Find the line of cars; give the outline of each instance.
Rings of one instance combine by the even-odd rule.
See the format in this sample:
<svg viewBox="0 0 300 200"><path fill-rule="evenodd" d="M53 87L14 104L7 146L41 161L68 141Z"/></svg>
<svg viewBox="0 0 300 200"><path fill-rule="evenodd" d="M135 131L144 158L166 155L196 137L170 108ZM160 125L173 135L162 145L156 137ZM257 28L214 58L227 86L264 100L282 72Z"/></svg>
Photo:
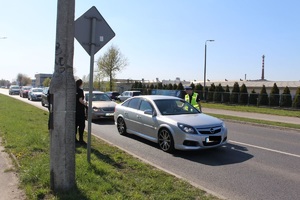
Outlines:
<svg viewBox="0 0 300 200"><path fill-rule="evenodd" d="M118 95L117 92L108 92L92 91L92 119L93 121L105 118L113 119L120 135L134 134L135 135L158 144L159 148L163 151L171 153L175 150L193 150L213 148L219 147L227 143L227 129L223 121L217 118L205 114L195 108L189 103L178 97L159 95L141 95L140 91L126 91ZM27 98L31 100L40 100L43 106L49 106L47 98L49 87L41 89L37 88L31 88L28 92ZM89 93L85 91L85 101L89 102ZM86 118L88 118L88 109L86 109ZM23 97L26 96L25 87ZM116 104L116 100L122 101Z"/></svg>
<svg viewBox="0 0 300 200"><path fill-rule="evenodd" d="M42 101L44 95L46 97L48 89L48 87L42 88L38 88L30 86L21 86L21 87L17 85L11 85L9 88L9 95L18 95L23 98L27 98L28 100L35 101ZM46 93L43 92L47 91L46 92Z"/></svg>

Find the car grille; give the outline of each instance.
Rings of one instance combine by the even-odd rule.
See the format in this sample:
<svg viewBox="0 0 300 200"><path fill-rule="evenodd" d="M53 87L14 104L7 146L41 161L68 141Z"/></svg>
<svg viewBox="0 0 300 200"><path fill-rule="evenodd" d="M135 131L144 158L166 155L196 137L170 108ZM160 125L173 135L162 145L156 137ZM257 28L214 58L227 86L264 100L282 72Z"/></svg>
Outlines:
<svg viewBox="0 0 300 200"><path fill-rule="evenodd" d="M220 132L221 132L221 126L219 126L217 127L203 128L197 128L197 131L201 134L216 134Z"/></svg>
<svg viewBox="0 0 300 200"><path fill-rule="evenodd" d="M114 112L114 109L116 108L112 107L103 107L102 110L106 112Z"/></svg>

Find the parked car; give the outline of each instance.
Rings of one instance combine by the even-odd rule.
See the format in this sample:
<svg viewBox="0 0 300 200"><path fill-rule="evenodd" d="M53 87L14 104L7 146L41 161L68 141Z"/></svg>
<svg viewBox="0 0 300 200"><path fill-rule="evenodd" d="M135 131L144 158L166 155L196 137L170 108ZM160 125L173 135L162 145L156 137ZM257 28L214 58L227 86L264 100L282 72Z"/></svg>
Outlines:
<svg viewBox="0 0 300 200"><path fill-rule="evenodd" d="M113 100L119 100L118 97L120 94L119 92L113 91L109 91L104 93L106 94Z"/></svg>
<svg viewBox="0 0 300 200"><path fill-rule="evenodd" d="M19 95L20 91L20 87L17 85L11 85L9 89L9 95Z"/></svg>
<svg viewBox="0 0 300 200"><path fill-rule="evenodd" d="M31 86L22 86L20 90L20 95L19 93L20 97L27 98L28 96L28 94L29 90L33 87Z"/></svg>
<svg viewBox="0 0 300 200"><path fill-rule="evenodd" d="M28 100L35 101L33 100L37 101L41 101L43 89L41 88L31 88L28 93Z"/></svg>
<svg viewBox="0 0 300 200"><path fill-rule="evenodd" d="M115 109L114 118L119 134L124 135L130 133L151 141L157 143L161 150L167 152L171 152L176 149L179 150L194 150L211 148L215 148L227 143L227 129L223 121L217 118L205 114L199 111L189 103L180 98L176 97L160 95L149 95L145 96L138 96L127 100L121 104L118 104Z"/></svg>
<svg viewBox="0 0 300 200"><path fill-rule="evenodd" d="M48 95L49 87L44 87L42 93L41 98L41 102L42 106L48 107L49 106L48 97L49 93Z"/></svg>
<svg viewBox="0 0 300 200"><path fill-rule="evenodd" d="M113 119L114 115L115 106L118 104L116 103L110 99L108 95L103 92L95 91L93 91L92 96L92 120L96 120L102 118L109 118ZM89 92L86 92L85 95L85 101L89 102ZM86 119L88 119L88 109L86 109Z"/></svg>
<svg viewBox="0 0 300 200"><path fill-rule="evenodd" d="M125 91L120 95L119 94L118 98L121 102L127 100L127 99L132 97L134 96L138 96L142 93L139 91Z"/></svg>

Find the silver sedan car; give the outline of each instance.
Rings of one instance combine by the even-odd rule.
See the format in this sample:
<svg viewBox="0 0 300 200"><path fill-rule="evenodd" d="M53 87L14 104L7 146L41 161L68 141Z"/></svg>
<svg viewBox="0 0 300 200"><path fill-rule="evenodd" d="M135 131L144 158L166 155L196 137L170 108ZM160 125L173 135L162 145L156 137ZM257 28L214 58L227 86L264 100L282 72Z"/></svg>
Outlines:
<svg viewBox="0 0 300 200"><path fill-rule="evenodd" d="M96 120L102 118L109 118L113 119L114 115L114 110L117 103L116 103L110 99L108 95L103 93L104 92L93 91L92 94L92 120ZM87 91L85 94L85 99L88 103L89 99L89 94ZM86 118L88 118L87 113L88 115L88 109L86 109Z"/></svg>
<svg viewBox="0 0 300 200"><path fill-rule="evenodd" d="M227 142L227 129L223 121L217 118L205 114L199 111L187 102L177 97L158 95L148 95L144 96L139 96L131 98L116 106L114 116L115 121L119 134L124 135L128 133L133 134L156 143L157 143L162 150L166 152L171 152L175 149L182 150L195 150L219 147Z"/></svg>

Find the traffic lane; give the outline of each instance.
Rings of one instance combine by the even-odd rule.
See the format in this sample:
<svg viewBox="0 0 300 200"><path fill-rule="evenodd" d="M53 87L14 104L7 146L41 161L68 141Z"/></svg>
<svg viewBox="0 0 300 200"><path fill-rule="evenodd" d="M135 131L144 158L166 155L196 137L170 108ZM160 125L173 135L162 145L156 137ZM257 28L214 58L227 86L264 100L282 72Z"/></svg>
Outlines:
<svg viewBox="0 0 300 200"><path fill-rule="evenodd" d="M278 127L264 126L251 126L241 123L228 123L227 121L226 125L229 131L229 135L228 137L233 143L238 144L244 145L251 146L251 145L263 148L266 150L281 152L284 154L291 154L300 155L300 146L299 148L300 140L300 131L291 129L287 129ZM251 129L248 128L251 127Z"/></svg>
<svg viewBox="0 0 300 200"><path fill-rule="evenodd" d="M161 151L156 144L147 141L132 135L125 137L119 135L116 128L110 123L101 122L98 124L93 124L93 133L98 136L111 143L149 163L172 174L182 177L203 188L208 191L212 191L229 199L282 199L288 197L294 197L300 194L296 188L298 176L292 176L298 173L299 159L289 156L284 156L281 154L251 147L230 143L218 149L184 152L186 151L179 151L174 154L168 154ZM251 126L247 125L249 130L251 133ZM286 167L286 163L292 164ZM282 191L288 192L288 194L282 193ZM236 123L228 124L234 126Z"/></svg>

